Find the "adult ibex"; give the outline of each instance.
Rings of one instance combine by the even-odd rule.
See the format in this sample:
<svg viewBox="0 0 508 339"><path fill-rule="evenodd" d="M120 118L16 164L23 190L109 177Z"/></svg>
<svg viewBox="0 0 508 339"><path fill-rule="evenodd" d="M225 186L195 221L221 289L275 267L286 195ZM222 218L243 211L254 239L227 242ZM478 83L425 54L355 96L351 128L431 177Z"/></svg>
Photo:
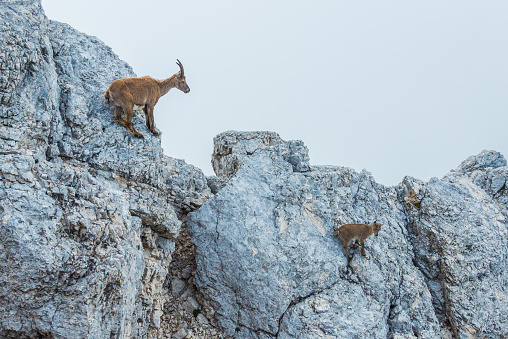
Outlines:
<svg viewBox="0 0 508 339"><path fill-rule="evenodd" d="M179 72L164 80L158 80L148 76L136 78L126 78L113 81L105 93L106 105L113 103L115 106L115 120L130 130L135 137L142 138L142 134L136 131L132 123L134 105L141 108L145 114L146 120L146 125L153 134L159 134L155 128L153 112L154 108L160 97L168 93L171 88L176 88L185 93L191 92L186 82L182 63L177 58L177 64L180 68ZM125 120L122 119L122 110L125 114Z"/></svg>

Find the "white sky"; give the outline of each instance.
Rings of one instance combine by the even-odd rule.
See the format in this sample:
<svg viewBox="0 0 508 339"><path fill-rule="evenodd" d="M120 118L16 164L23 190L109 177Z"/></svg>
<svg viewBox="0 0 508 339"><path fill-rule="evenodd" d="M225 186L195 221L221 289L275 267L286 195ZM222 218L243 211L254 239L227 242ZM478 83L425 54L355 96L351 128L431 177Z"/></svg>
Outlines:
<svg viewBox="0 0 508 339"><path fill-rule="evenodd" d="M200 168L208 175L214 174L210 164L214 135L227 130L266 130L278 132L284 140L301 139L308 147L312 165L337 165L369 170L380 184L395 185L407 174L424 180L444 175L468 157L485 149L495 149L508 157L508 1L453 0L448 1L336 0L322 1L230 0L216 1L194 0L169 1L157 0L90 0L86 1L42 0L46 15L51 19L67 23L80 31L96 36L110 46L121 58L131 65L138 76L149 75L155 78L167 78L178 71L177 58L182 61L191 91L187 95L174 89L161 99L155 108L156 127L162 132L162 145L166 155L183 159Z"/></svg>

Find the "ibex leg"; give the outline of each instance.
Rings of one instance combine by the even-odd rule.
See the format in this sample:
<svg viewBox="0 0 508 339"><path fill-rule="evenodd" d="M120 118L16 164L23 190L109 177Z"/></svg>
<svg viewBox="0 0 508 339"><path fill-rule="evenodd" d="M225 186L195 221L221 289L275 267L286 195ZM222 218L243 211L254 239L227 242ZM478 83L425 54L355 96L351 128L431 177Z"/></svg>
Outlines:
<svg viewBox="0 0 508 339"><path fill-rule="evenodd" d="M146 123L147 128L150 129L149 119L148 114L147 105L145 105L142 109L145 115Z"/></svg>
<svg viewBox="0 0 508 339"><path fill-rule="evenodd" d="M132 123L133 113L133 107L123 107L126 117L125 125L124 126L128 128L134 136L139 138L143 138L143 135L137 131L135 129Z"/></svg>
<svg viewBox="0 0 508 339"><path fill-rule="evenodd" d="M115 120L121 123L123 120L122 115L123 111L121 107L117 106L115 106L115 111L114 109L115 116Z"/></svg>
<svg viewBox="0 0 508 339"><path fill-rule="evenodd" d="M159 133L155 128L153 112L155 107L147 104L145 107L146 111L145 112L146 116L146 120L147 126L153 134L157 135Z"/></svg>
<svg viewBox="0 0 508 339"><path fill-rule="evenodd" d="M346 253L349 258L352 258L352 255L350 253L348 249L349 247L349 243L344 243L343 247Z"/></svg>

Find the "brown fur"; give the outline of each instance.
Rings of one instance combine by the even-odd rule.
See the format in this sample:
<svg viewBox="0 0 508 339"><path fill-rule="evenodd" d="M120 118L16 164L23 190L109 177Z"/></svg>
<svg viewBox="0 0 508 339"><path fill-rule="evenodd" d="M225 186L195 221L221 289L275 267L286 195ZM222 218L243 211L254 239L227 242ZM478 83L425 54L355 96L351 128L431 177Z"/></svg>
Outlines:
<svg viewBox="0 0 508 339"><path fill-rule="evenodd" d="M154 108L160 97L168 93L171 88L176 88L187 94L190 90L184 75L183 65L177 60L181 70L169 78L164 80L157 80L149 76L134 78L126 78L113 81L105 93L106 105L113 103L115 106L115 120L130 130L135 137L142 138L142 134L136 131L132 123L133 112L134 106L141 106L146 118L146 125L153 134L159 134L155 128L153 114ZM125 120L122 119L122 111L125 115Z"/></svg>
<svg viewBox="0 0 508 339"><path fill-rule="evenodd" d="M376 222L376 221L372 224L357 223L355 224L346 224L342 225L335 230L335 235L341 239L343 243L343 248L350 259L352 256L348 249L354 239L360 241L362 255L365 256L366 255L364 245L365 240L372 235L378 236L382 224Z"/></svg>

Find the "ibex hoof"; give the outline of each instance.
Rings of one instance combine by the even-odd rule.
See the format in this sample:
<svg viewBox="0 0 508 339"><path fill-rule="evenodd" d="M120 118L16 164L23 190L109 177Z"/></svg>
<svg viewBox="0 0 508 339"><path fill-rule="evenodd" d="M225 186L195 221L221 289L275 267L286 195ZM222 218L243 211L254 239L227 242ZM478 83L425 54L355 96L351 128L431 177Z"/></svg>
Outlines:
<svg viewBox="0 0 508 339"><path fill-rule="evenodd" d="M138 133L134 134L135 137L143 139L144 137L141 133Z"/></svg>
<svg viewBox="0 0 508 339"><path fill-rule="evenodd" d="M158 135L160 133L156 130L152 130L154 131L150 131L155 135Z"/></svg>

